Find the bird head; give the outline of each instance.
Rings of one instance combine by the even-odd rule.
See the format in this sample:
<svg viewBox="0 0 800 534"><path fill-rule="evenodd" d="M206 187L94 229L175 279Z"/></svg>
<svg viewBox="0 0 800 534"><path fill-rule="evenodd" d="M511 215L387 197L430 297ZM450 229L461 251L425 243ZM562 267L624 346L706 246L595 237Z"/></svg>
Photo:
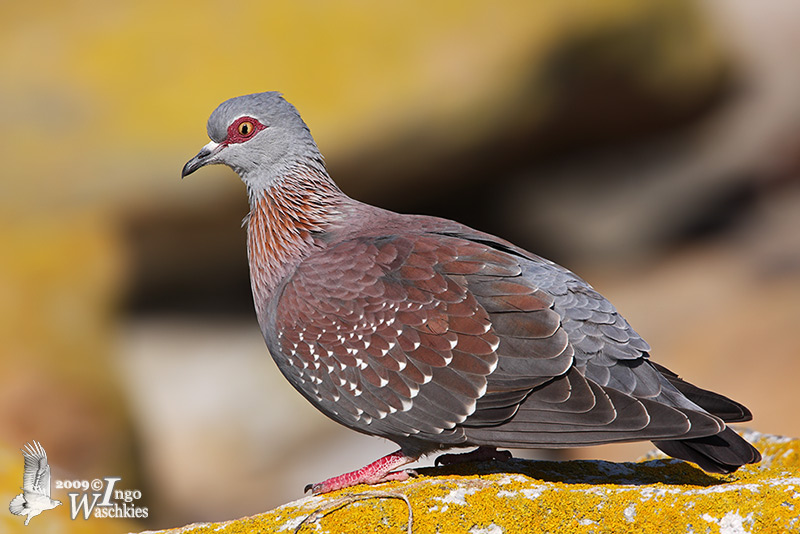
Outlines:
<svg viewBox="0 0 800 534"><path fill-rule="evenodd" d="M196 156L186 163L182 171L182 178L207 165L225 164L238 173L247 186L253 189L263 189L298 165L304 162L312 162L317 166L322 165L322 158L308 128L295 108L277 92L266 92L232 98L219 105L208 120L207 129L211 142L204 146Z"/></svg>

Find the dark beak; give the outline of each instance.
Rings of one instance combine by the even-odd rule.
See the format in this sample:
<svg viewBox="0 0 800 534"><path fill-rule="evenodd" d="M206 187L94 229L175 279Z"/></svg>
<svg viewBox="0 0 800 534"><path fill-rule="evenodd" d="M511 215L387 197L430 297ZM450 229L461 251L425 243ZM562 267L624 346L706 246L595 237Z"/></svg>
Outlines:
<svg viewBox="0 0 800 534"><path fill-rule="evenodd" d="M199 153L185 164L182 170L181 175L182 179L205 165L217 163L217 161L213 158L225 147L223 145L212 141L202 148Z"/></svg>

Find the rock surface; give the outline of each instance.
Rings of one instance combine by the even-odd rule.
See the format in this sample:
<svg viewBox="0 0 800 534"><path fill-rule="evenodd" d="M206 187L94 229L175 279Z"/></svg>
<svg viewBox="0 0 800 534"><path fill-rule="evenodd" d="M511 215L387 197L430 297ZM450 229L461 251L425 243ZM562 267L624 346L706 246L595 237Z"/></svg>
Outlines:
<svg viewBox="0 0 800 534"><path fill-rule="evenodd" d="M800 440L751 432L743 435L761 450L765 460L727 476L708 475L690 464L654 454L634 463L587 461L560 462L515 460L504 463L465 464L457 467L420 470L420 476L409 481L369 487L361 486L322 496L307 497L262 514L223 523L198 523L160 533L314 532L322 533L400 532L491 534L545 532L628 532L647 533L678 532L734 534L796 531L800 526Z"/></svg>

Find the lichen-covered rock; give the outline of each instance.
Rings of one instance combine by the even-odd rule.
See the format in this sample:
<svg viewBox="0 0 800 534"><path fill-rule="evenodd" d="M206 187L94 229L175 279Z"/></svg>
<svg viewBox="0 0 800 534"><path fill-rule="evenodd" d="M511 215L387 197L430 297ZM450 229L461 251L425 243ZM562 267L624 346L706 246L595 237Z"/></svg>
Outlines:
<svg viewBox="0 0 800 534"><path fill-rule="evenodd" d="M307 497L263 514L223 523L194 524L162 533L314 532L335 533L394 532L494 534L547 532L594 533L605 532L658 533L669 532L737 534L764 532L793 532L800 528L800 440L749 432L743 435L763 452L763 462L726 476L709 475L687 463L654 454L637 463L613 463L601 461L556 462L521 460L462 465L457 467L422 470L417 478L401 483L389 483L373 487L360 486L322 496Z"/></svg>

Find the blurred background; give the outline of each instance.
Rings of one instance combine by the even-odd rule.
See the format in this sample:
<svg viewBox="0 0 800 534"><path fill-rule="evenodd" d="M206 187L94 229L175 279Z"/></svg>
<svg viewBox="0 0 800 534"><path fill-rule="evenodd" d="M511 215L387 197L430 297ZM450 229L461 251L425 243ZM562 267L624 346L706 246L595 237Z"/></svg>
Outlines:
<svg viewBox="0 0 800 534"><path fill-rule="evenodd" d="M302 496L303 485L359 467L396 448L391 443L355 434L325 419L288 386L267 354L252 309L241 221L248 209L243 185L228 168L210 167L181 182L180 167L206 143L205 120L218 103L232 96L278 89L302 111L339 185L353 197L394 210L445 216L496 234L569 267L605 294L652 345L654 359L702 386L728 394L753 409L752 429L800 436L795 383L800 371L800 119L800 4L791 0L667 0L450 2L209 2L4 2L0 38L0 501L8 502L21 486L22 458L17 448L35 438L47 448L55 480L122 476L120 487L140 489L151 514L145 523L69 520L65 507L33 519L31 527L56 532L118 532L251 515ZM547 453L549 457L633 460L652 447L644 443ZM22 532L22 519L2 512L0 531Z"/></svg>

